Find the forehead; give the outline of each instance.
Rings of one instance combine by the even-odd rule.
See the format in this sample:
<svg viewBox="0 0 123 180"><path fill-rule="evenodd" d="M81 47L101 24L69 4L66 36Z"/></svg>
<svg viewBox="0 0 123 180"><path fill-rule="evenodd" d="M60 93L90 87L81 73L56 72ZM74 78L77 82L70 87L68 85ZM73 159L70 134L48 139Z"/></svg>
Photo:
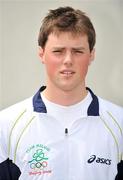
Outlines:
<svg viewBox="0 0 123 180"><path fill-rule="evenodd" d="M74 34L70 32L62 32L60 33L53 33L49 34L48 39L46 45L52 45L50 46L59 45L64 46L68 45L66 46L70 45L79 46L84 46L82 45L87 46L88 46L88 38L86 34Z"/></svg>

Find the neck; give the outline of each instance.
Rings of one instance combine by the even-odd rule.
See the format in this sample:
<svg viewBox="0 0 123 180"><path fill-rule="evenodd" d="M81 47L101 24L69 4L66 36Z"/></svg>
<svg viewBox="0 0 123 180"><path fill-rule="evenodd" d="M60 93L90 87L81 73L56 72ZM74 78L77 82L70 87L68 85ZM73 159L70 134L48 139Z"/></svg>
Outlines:
<svg viewBox="0 0 123 180"><path fill-rule="evenodd" d="M82 86L79 88L77 88L74 90L69 91L63 90L56 88L52 88L48 86L47 86L45 90L43 91L43 95L50 101L54 103L59 104L65 106L69 106L75 104L79 102L85 98L87 94L87 90L86 89L84 85L84 87Z"/></svg>

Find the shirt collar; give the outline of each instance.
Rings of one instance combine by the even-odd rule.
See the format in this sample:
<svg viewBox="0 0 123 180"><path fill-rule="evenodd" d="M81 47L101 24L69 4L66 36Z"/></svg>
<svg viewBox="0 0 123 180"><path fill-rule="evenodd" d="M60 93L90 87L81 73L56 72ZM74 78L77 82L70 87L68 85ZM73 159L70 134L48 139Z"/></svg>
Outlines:
<svg viewBox="0 0 123 180"><path fill-rule="evenodd" d="M34 96L33 99L33 108L35 112L42 113L47 113L47 110L45 105L43 101L42 100L40 93L41 92L46 88L46 86L42 86ZM99 116L99 102L97 96L93 93L91 89L87 87L86 89L89 91L92 97L92 101L89 106L87 111L87 115L90 116Z"/></svg>

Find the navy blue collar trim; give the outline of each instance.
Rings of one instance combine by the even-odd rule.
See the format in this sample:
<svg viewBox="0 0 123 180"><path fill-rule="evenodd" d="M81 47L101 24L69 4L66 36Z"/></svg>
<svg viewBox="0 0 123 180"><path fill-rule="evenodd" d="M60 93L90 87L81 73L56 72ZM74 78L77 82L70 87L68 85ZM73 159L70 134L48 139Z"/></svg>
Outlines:
<svg viewBox="0 0 123 180"><path fill-rule="evenodd" d="M43 113L47 113L46 107L43 101L42 100L40 93L41 92L47 87L43 86L42 86L36 94L34 95L33 100L33 107L35 112Z"/></svg>
<svg viewBox="0 0 123 180"><path fill-rule="evenodd" d="M47 110L45 105L43 101L42 100L40 93L41 92L46 88L46 86L42 86L36 94L34 95L33 100L33 107L35 112L43 113L47 113ZM88 108L87 115L90 116L99 116L99 104L97 96L90 90L92 89L87 88L88 92L89 91L91 95L93 100L92 101L89 107Z"/></svg>
<svg viewBox="0 0 123 180"><path fill-rule="evenodd" d="M86 87L86 88L90 93L92 97L92 101L89 107L88 106L88 111L87 112L88 116L99 116L99 102L97 97L92 91L90 88Z"/></svg>

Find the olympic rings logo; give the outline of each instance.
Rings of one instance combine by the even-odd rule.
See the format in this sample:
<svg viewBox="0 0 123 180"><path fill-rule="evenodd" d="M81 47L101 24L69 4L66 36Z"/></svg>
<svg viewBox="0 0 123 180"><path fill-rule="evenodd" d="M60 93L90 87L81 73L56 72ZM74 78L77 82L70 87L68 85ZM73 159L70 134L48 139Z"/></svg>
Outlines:
<svg viewBox="0 0 123 180"><path fill-rule="evenodd" d="M36 169L37 168L41 170L43 170L46 166L47 168L47 162L45 161L42 162L32 163L30 165L31 170L32 169Z"/></svg>
<svg viewBox="0 0 123 180"><path fill-rule="evenodd" d="M33 159L27 163L31 164L30 165L30 168L33 169L38 169L42 170L47 167L47 163L48 164L46 160L48 160L47 156L46 158L45 155L42 149L38 149L38 151L37 149L35 154L34 152Z"/></svg>

